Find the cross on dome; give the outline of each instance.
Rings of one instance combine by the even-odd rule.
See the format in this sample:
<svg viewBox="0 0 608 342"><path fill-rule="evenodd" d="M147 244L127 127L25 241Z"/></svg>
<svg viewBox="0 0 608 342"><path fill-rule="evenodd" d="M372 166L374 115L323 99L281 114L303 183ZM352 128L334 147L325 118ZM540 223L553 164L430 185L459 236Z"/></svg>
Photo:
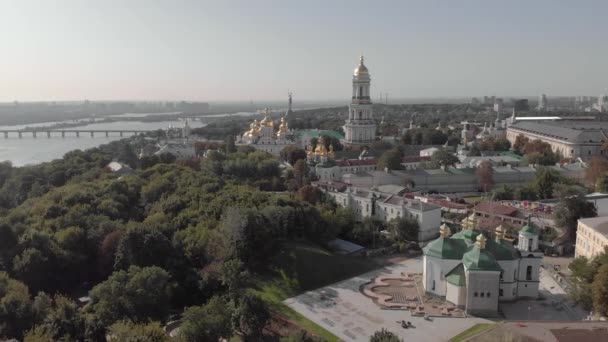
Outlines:
<svg viewBox="0 0 608 342"><path fill-rule="evenodd" d="M367 68L364 64L364 58L362 54L361 54L360 58L360 62L356 69L354 71L354 76L367 75L369 74L369 72Z"/></svg>

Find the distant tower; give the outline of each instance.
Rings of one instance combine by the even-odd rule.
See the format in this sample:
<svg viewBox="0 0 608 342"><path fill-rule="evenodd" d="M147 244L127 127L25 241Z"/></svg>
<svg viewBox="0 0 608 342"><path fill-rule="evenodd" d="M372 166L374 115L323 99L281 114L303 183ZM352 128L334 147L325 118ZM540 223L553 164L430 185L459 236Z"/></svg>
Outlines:
<svg viewBox="0 0 608 342"><path fill-rule="evenodd" d="M598 110L599 112L603 112L608 111L608 96L601 94L598 98Z"/></svg>
<svg viewBox="0 0 608 342"><path fill-rule="evenodd" d="M542 94L541 96L540 94L538 108L540 111L543 111L547 110L548 103L547 98L545 94Z"/></svg>
<svg viewBox="0 0 608 342"><path fill-rule="evenodd" d="M510 127L512 125L516 123L517 119L516 115L516 111L515 108L513 108L511 117L506 119L505 121L506 127Z"/></svg>
<svg viewBox="0 0 608 342"><path fill-rule="evenodd" d="M292 112L292 94L293 96L292 92L288 92L288 109L287 114L291 114Z"/></svg>
<svg viewBox="0 0 608 342"><path fill-rule="evenodd" d="M182 129L182 136L185 140L186 139L190 136L191 132L191 129L188 123L188 119L186 117L185 121L184 126Z"/></svg>
<svg viewBox="0 0 608 342"><path fill-rule="evenodd" d="M345 144L356 145L370 144L375 140L376 124L373 118L373 112L372 103L370 97L370 77L368 69L364 64L364 59L361 55L359 64L354 71L352 86L352 98L349 110L348 118L345 123L344 127L345 135Z"/></svg>

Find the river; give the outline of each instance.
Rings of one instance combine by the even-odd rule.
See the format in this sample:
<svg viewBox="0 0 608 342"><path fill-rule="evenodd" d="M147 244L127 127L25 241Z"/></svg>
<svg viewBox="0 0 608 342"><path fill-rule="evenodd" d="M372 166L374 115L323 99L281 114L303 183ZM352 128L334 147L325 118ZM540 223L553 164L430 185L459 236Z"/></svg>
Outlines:
<svg viewBox="0 0 608 342"><path fill-rule="evenodd" d="M81 134L80 138L73 137L73 134L68 134L64 139L56 135L48 139L45 134L38 134L38 138L34 138L29 134L24 134L20 140L14 133L7 139L0 135L0 161L9 161L15 166L20 166L50 161L62 157L67 152L78 149L84 150L108 143L112 141L122 139L118 134L114 134L108 137L102 134L96 134L93 138L86 134ZM171 126L176 127L183 127L183 121L175 120L170 121L149 122L127 121L121 121L92 123L70 128L73 129L96 130L150 130L165 129ZM13 126L1 126L0 129L22 129L26 126L33 127L33 126L40 127L48 126L55 123L45 123L41 124L36 124ZM200 121L189 121L189 125L193 128L203 127L205 124Z"/></svg>

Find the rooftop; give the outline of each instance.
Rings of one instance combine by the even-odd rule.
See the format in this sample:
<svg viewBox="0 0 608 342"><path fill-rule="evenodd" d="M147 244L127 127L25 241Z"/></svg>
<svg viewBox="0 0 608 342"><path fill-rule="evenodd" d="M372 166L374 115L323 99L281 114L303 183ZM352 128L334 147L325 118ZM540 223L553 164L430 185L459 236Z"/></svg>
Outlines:
<svg viewBox="0 0 608 342"><path fill-rule="evenodd" d="M332 249L337 251L338 253L343 254L351 254L359 252L365 250L365 247L359 245L346 240L339 239L335 239L328 242L328 246Z"/></svg>
<svg viewBox="0 0 608 342"><path fill-rule="evenodd" d="M311 183L314 186L324 189L328 190L341 192L345 190L347 190L346 189L348 185L345 183L334 181L316 181Z"/></svg>
<svg viewBox="0 0 608 342"><path fill-rule="evenodd" d="M343 135L338 132L329 130L297 130L295 133L296 136L303 136L301 135L312 137L317 137L317 138L323 135L331 136L341 140L345 138Z"/></svg>
<svg viewBox="0 0 608 342"><path fill-rule="evenodd" d="M601 144L606 138L604 132L608 130L608 122L604 121L545 121L541 122L527 121L521 121L513 124L509 129L514 129L544 136L548 138L552 138L572 143L594 143Z"/></svg>
<svg viewBox="0 0 608 342"><path fill-rule="evenodd" d="M466 278L465 274L464 273L464 268L462 264L460 264L446 274L446 280L451 284L458 286L465 286Z"/></svg>
<svg viewBox="0 0 608 342"><path fill-rule="evenodd" d="M342 167L357 166L362 166L367 165L371 166L372 165L376 165L377 161L376 159L372 158L368 159L352 159L338 160L335 162L336 166Z"/></svg>
<svg viewBox="0 0 608 342"><path fill-rule="evenodd" d="M592 321L527 321L523 323L520 321L507 321L499 324L496 328L487 330L467 340L472 342L491 341L500 340L504 338L515 341L538 341L561 342L603 341L608 340L608 322Z"/></svg>
<svg viewBox="0 0 608 342"><path fill-rule="evenodd" d="M601 217L595 217L591 218L579 219L579 222L592 229L603 235L608 237L608 216L603 216Z"/></svg>
<svg viewBox="0 0 608 342"><path fill-rule="evenodd" d="M495 202L485 201L477 204L474 208L475 211L480 212L489 213L494 215L515 216L519 210L517 208L508 206L500 205L502 204Z"/></svg>
<svg viewBox="0 0 608 342"><path fill-rule="evenodd" d="M407 207L407 208L411 210L426 211L434 210L440 208L439 206L432 204L423 202L418 200L414 200L403 197L396 195L391 195L383 199L378 201L379 203L395 205L399 206L403 205Z"/></svg>
<svg viewBox="0 0 608 342"><path fill-rule="evenodd" d="M483 249L476 245L474 245L468 252L463 255L463 264L466 266L467 270L473 270L496 271L501 271L502 269L497 262L494 256L488 250Z"/></svg>

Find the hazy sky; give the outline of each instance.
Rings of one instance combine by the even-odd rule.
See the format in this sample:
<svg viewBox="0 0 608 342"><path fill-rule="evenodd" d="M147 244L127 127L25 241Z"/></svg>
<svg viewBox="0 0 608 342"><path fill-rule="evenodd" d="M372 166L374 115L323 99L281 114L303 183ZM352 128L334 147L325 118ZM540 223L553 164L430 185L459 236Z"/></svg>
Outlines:
<svg viewBox="0 0 608 342"><path fill-rule="evenodd" d="M371 73L373 97L388 91L390 98L535 95L542 93L553 95L600 94L608 89L608 1L508 0L379 1L285 0L210 1L48 0L0 0L0 101L109 99L174 100L267 100L284 98L289 88L297 99L349 99L352 72L362 51Z"/></svg>

